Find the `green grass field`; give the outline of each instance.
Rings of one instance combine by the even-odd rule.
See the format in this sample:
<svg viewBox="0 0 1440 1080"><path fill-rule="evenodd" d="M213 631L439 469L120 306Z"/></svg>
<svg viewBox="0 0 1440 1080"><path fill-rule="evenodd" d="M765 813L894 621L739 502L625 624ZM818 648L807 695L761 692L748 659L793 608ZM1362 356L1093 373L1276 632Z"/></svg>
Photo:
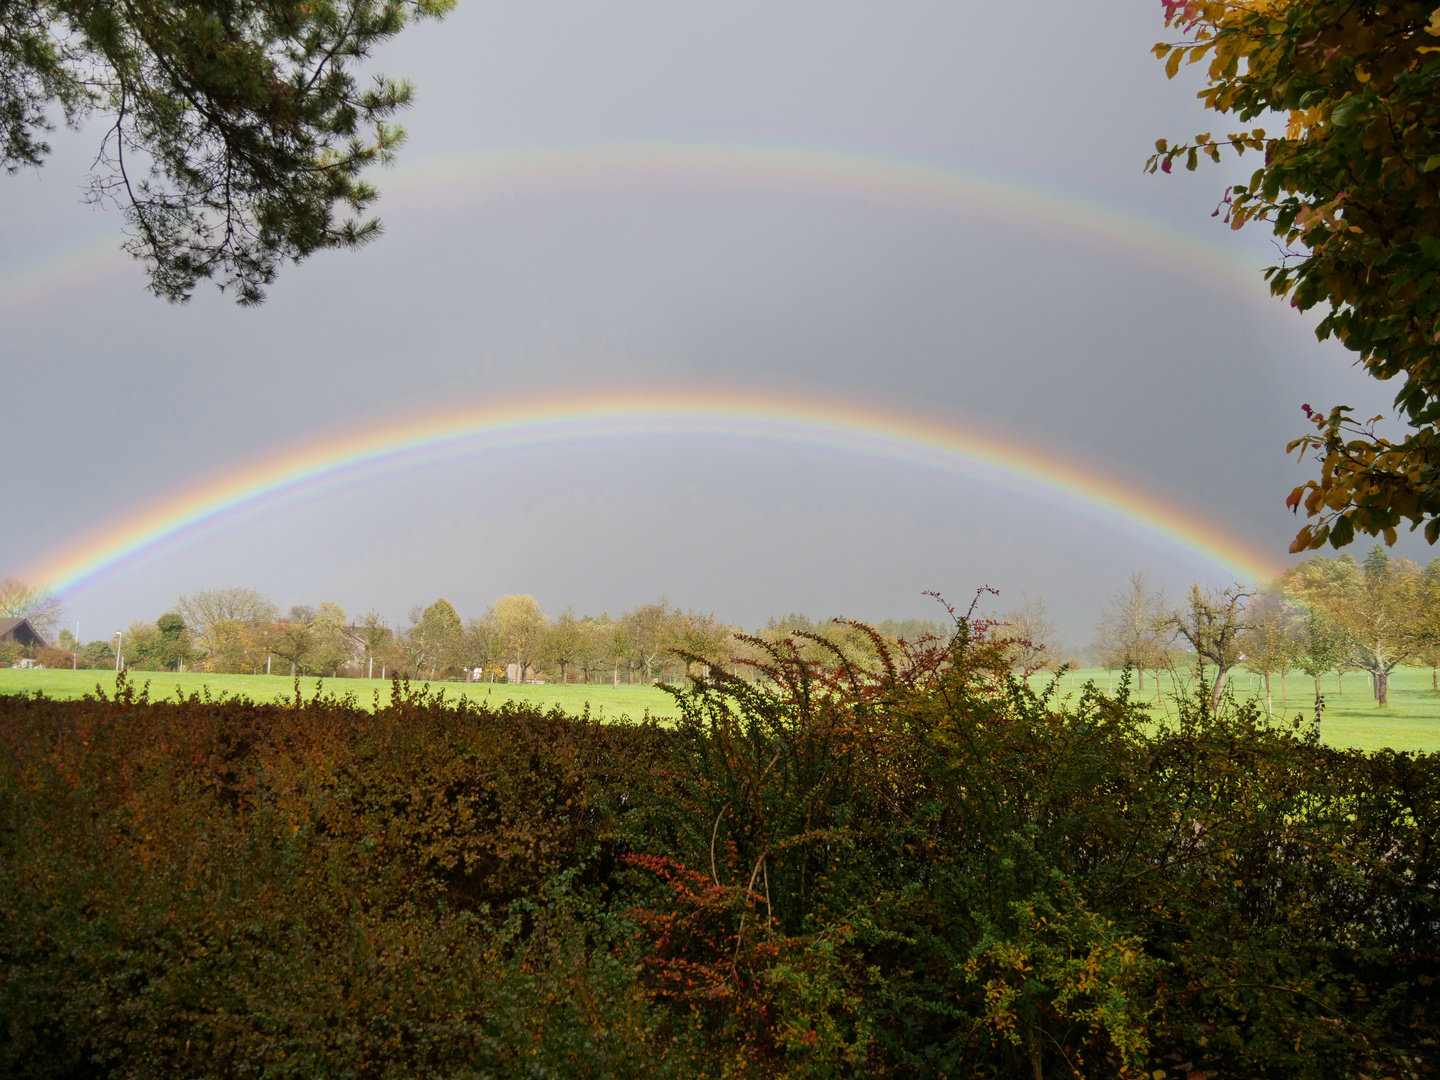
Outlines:
<svg viewBox="0 0 1440 1080"><path fill-rule="evenodd" d="M588 703L592 715L611 717L675 716L674 700L666 693L652 686L471 684L439 682L431 684L432 689L443 689L447 696L462 696L499 703L508 700L531 702L546 708L557 705L569 713L580 713ZM283 676L156 672L133 672L130 679L137 688L149 681L151 699L174 698L178 687L187 695L208 689L212 695L224 694L247 697L256 702L270 702L279 698L294 701L294 680ZM94 693L97 682L110 694L114 686L114 674L102 671L41 670L0 668L0 694L41 692L53 698L75 698ZM383 704L389 700L390 684L380 680L332 679L321 682L322 693L355 694L361 707L371 707L378 690ZM317 680L313 677L300 679L301 690L307 700L315 696Z"/></svg>
<svg viewBox="0 0 1440 1080"><path fill-rule="evenodd" d="M1321 725L1325 744L1371 750L1389 747L1398 750L1440 752L1440 696L1430 688L1430 672L1403 668L1392 676L1389 707L1384 710L1374 706L1367 677L1358 671L1345 676L1345 692L1341 694L1334 676L1324 679L1326 708ZM444 682L432 685L448 694L492 701L520 700L579 714L588 703L593 716L612 717L675 716L674 701L666 692L650 686L465 684ZM211 693L244 696L258 702L294 699L294 680L283 676L152 673L133 673L136 686L149 682L152 699L174 696L178 687L187 695L208 688ZM97 681L109 692L113 687L113 674L97 671L0 669L0 693L43 693L54 698L74 698L93 692ZM1289 719L1302 712L1308 718L1313 707L1312 684L1303 675L1286 677L1287 700L1281 700L1279 679L1271 679L1276 716ZM376 690L388 701L389 685L378 680L339 679L323 681L322 692L354 693L362 706L371 706ZM1119 679L1098 668L1068 673L1061 678L1061 694L1078 693L1086 681L1093 679L1103 690ZM1147 673L1145 695L1156 715L1173 715L1174 684L1168 675L1161 675L1162 704L1154 705L1155 678ZM1232 686L1238 697L1263 694L1261 681L1241 670L1232 674ZM316 692L316 679L301 679L302 694L309 700ZM1032 680L1038 689L1043 677Z"/></svg>
<svg viewBox="0 0 1440 1080"><path fill-rule="evenodd" d="M1440 695L1431 689L1430 671L1401 668L1391 675L1388 707L1376 707L1368 678L1362 671L1345 674L1343 695L1334 675L1321 680L1326 706L1322 718L1322 740L1325 744L1371 751L1388 747L1399 751L1440 752ZM1302 674L1291 674L1285 679L1286 699L1282 701L1280 679L1272 676L1272 697L1275 717L1290 720L1302 712L1308 721L1313 718L1314 683ZM1108 673L1102 669L1088 669L1064 674L1059 688L1062 694L1077 693L1087 680L1094 680L1101 690L1119 683L1119 673ZM1168 673L1160 673L1161 705L1156 706L1154 674L1146 673L1144 695L1155 715L1173 716L1174 681ZM1240 668L1231 672L1231 687L1237 698L1264 697L1263 681ZM1044 679L1037 675L1031 682L1038 690ZM1141 697L1132 681L1132 694Z"/></svg>

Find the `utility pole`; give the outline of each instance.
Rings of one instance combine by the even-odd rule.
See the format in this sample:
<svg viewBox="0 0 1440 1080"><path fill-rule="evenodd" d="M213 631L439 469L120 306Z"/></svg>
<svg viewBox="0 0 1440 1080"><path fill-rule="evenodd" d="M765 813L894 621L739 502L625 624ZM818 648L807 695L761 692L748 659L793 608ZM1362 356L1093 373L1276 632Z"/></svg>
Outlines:
<svg viewBox="0 0 1440 1080"><path fill-rule="evenodd" d="M117 674L121 671L123 640L123 632L117 629L115 636L117 640L116 659L116 663L115 670Z"/></svg>

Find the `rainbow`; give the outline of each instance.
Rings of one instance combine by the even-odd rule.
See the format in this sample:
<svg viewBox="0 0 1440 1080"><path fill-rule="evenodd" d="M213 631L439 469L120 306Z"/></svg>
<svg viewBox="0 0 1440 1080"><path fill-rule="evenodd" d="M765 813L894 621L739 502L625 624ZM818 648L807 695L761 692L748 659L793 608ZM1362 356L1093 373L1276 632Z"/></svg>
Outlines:
<svg viewBox="0 0 1440 1080"><path fill-rule="evenodd" d="M1217 523L1092 466L987 432L920 413L813 395L700 387L636 387L522 396L417 413L328 436L261 457L174 492L105 525L29 569L27 578L69 595L134 562L260 509L284 505L289 499L392 472L517 446L641 437L708 438L779 443L870 457L944 472L1042 502L1070 515L1088 516L1132 538L1198 555L1227 575L1246 581L1272 580L1282 566Z"/></svg>
<svg viewBox="0 0 1440 1080"><path fill-rule="evenodd" d="M1102 204L1006 177L940 163L915 161L874 154L744 143L696 142L647 142L520 147L436 158L411 164L383 177L384 198L378 209L409 205L437 208L458 208L564 190L677 186L774 191L838 197L976 219L1067 239L1093 249L1113 251L1269 309L1268 291L1261 287L1256 264L1238 255L1234 248L1211 243ZM0 311L21 308L63 288L77 288L125 264L114 235L89 247L0 279Z"/></svg>
<svg viewBox="0 0 1440 1080"><path fill-rule="evenodd" d="M1218 245L1104 205L1008 177L945 163L916 161L870 152L860 154L826 149L733 142L689 142L673 141L520 147L437 157L397 171L385 187L399 201L414 199L430 207L469 205L554 191L655 186L758 190L830 196L959 216L1065 237L1091 248L1106 249L1184 276L1271 308L1255 262L1238 256L1234 245Z"/></svg>

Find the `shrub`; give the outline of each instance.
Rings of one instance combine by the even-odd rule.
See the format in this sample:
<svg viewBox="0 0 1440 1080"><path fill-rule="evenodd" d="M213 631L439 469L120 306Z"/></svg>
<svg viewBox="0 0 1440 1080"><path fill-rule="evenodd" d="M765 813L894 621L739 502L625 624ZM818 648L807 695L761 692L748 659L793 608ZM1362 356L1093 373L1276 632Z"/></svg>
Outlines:
<svg viewBox="0 0 1440 1080"><path fill-rule="evenodd" d="M859 660L816 634L750 643L755 681L718 673L678 693L680 724L604 724L512 704L493 710L396 685L372 713L334 696L269 705L194 697L154 702L121 676L116 693L79 701L0 698L0 1075L23 1077L368 1076L1087 1077L1330 1077L1415 1075L1434 1065L1440 759L1337 751L1228 701L1216 712L1201 685L1176 726L1156 728L1127 694L1036 692L1013 677L987 626L959 618L953 639L893 650L873 634Z"/></svg>
<svg viewBox="0 0 1440 1080"><path fill-rule="evenodd" d="M74 654L69 651L53 646L45 645L37 648L35 652L35 658L38 663L47 668L70 668L74 660Z"/></svg>

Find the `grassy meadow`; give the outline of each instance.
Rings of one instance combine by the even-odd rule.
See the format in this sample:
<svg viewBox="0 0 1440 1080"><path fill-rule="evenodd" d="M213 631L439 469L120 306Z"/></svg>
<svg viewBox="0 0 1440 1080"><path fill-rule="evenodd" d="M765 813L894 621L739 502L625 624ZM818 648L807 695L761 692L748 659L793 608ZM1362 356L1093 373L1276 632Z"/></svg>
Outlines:
<svg viewBox="0 0 1440 1080"><path fill-rule="evenodd" d="M439 681L430 686L444 691L447 698L464 697L497 705L510 699L548 709L556 705L568 713L580 713L588 705L593 716L614 717L674 716L676 712L672 697L654 686L568 685L514 685ZM149 682L151 699L173 698L178 691L188 696L193 693L247 697L258 703L295 699L295 682L290 676L159 672L132 672L132 681L137 688ZM61 699L77 698L94 693L97 682L109 693L114 685L114 676L106 671L50 669L5 669L0 669L0 694L43 692L46 696ZM390 684L382 680L300 678L300 688L307 701L316 695L318 682L321 694L355 695L360 708L372 709L377 691L382 705L389 702Z"/></svg>
<svg viewBox="0 0 1440 1080"><path fill-rule="evenodd" d="M1322 723L1322 741L1328 745L1372 751L1383 748L1421 752L1440 751L1440 695L1431 689L1430 671L1406 668L1392 675L1389 706L1382 710L1374 704L1365 673L1353 672L1346 675L1343 694L1334 675L1323 680L1326 707ZM588 705L593 715L631 718L675 716L674 699L653 686L471 684L444 682L432 684L451 697L463 696L494 705L511 700L578 714ZM172 697L177 691L248 697L255 701L294 700L294 681L286 676L137 672L133 675L137 687L148 681L152 698ZM93 693L98 681L108 692L114 679L107 671L0 669L0 693L32 693L38 690L52 698L76 698ZM1279 678L1271 680L1275 714L1291 720L1298 712L1310 717L1313 699L1310 681L1302 675L1291 675L1285 680L1286 696L1282 701ZM320 681L322 693L355 694L360 707L372 708L376 691L384 704L388 699L388 684L377 680L334 679ZM1094 680L1101 689L1118 685L1119 675L1098 668L1065 673L1059 688L1061 694L1077 694L1087 681ZM1146 673L1145 695L1155 715L1173 715L1174 680L1167 673L1160 676L1161 702L1156 704L1154 674ZM1263 695L1262 680L1241 670L1232 674L1232 687L1238 697ZM307 701L315 696L318 680L304 677L300 686ZM1035 676L1031 682L1038 690L1049 676Z"/></svg>
<svg viewBox="0 0 1440 1080"><path fill-rule="evenodd" d="M1326 676L1321 682L1326 704L1322 719L1322 742L1328 745L1372 751L1384 748L1415 752L1440 752L1440 695L1431 689L1431 674L1428 669L1400 668L1391 675L1388 707L1376 707L1367 674L1353 671L1344 676L1343 694L1336 676ZM1272 677L1272 699L1275 717L1290 720L1302 712L1308 721L1313 715L1313 682L1301 673L1292 673L1285 678L1286 696L1282 699L1280 678ZM1146 698L1154 715L1172 716L1176 680L1168 673L1159 674L1160 701L1157 705L1155 674L1147 671L1143 696L1132 682L1132 695ZM1078 693L1087 680L1094 680L1100 689L1119 686L1119 673L1108 673L1101 668L1068 672L1061 677L1060 694ZM1263 702L1263 680L1239 668L1231 672L1230 687L1238 699L1257 697ZM1031 683L1038 691L1049 676L1034 676Z"/></svg>

